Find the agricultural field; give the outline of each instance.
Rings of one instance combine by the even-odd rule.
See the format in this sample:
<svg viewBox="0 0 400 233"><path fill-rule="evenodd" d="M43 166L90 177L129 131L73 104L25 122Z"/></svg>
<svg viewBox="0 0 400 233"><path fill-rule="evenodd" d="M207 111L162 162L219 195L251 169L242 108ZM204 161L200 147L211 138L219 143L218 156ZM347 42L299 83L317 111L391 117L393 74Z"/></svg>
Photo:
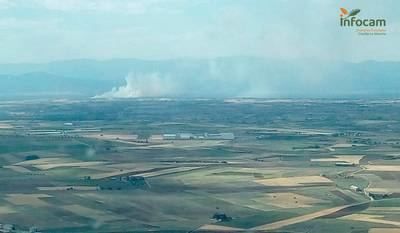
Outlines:
<svg viewBox="0 0 400 233"><path fill-rule="evenodd" d="M138 232L252 232L327 233L389 233L400 232L400 121L400 103L375 100L269 100L247 99L213 100L180 100L133 99L129 100L39 101L28 104L16 101L0 103L0 224L12 224L21 232L33 227L48 233L85 232L97 233Z"/></svg>

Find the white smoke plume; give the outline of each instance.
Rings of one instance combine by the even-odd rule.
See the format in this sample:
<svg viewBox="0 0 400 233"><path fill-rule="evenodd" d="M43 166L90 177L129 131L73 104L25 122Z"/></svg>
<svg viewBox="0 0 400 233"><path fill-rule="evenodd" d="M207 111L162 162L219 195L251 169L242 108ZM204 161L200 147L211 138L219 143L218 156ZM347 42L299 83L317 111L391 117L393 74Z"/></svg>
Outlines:
<svg viewBox="0 0 400 233"><path fill-rule="evenodd" d="M169 96L173 95L176 91L177 87L168 75L163 75L163 76L158 73L140 74L135 73L131 73L125 78L126 84L125 86L115 87L110 91L94 97L95 98L127 98L148 97L152 97Z"/></svg>
<svg viewBox="0 0 400 233"><path fill-rule="evenodd" d="M187 62L172 63L168 68L161 67L155 72L132 72L125 78L126 84L122 86L112 88L112 90L96 96L93 98L129 98L152 97L189 97L200 98L205 97L209 98L230 97L265 97L270 95L269 80L265 76L263 71L255 70L250 62L238 63L234 62L216 61L211 60L207 63Z"/></svg>

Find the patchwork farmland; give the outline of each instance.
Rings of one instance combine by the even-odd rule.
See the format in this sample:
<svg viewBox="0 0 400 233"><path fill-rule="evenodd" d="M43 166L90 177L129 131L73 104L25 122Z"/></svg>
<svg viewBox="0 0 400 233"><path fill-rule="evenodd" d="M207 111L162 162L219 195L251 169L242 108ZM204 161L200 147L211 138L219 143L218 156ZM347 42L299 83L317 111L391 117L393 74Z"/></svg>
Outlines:
<svg viewBox="0 0 400 233"><path fill-rule="evenodd" d="M274 100L180 100L166 101L146 99L125 101L119 100L108 101L40 102L28 106L22 102L0 103L0 224L11 224L17 232L26 232L33 228L40 232L56 233L67 232L259 232L296 232L355 233L400 232L400 122L392 116L400 115L400 103L387 103L383 101L344 101L339 104L332 100Z"/></svg>

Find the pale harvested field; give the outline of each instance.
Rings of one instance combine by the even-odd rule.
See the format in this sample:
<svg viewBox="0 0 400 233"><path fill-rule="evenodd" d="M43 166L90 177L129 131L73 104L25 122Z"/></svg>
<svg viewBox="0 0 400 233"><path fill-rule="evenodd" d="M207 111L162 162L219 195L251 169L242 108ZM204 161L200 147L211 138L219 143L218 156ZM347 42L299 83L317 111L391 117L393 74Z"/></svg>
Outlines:
<svg viewBox="0 0 400 233"><path fill-rule="evenodd" d="M400 187L397 186L393 187L390 186L386 188L367 188L364 190L368 192L379 193L400 193Z"/></svg>
<svg viewBox="0 0 400 233"><path fill-rule="evenodd" d="M71 212L77 215L90 218L99 222L103 222L121 220L127 219L123 216L120 216L110 212L104 211L99 210L86 207L79 205L75 204L73 205L68 205L62 206L63 209Z"/></svg>
<svg viewBox="0 0 400 233"><path fill-rule="evenodd" d="M379 171L396 172L400 172L400 165L370 165L366 165L361 167L364 169L370 171Z"/></svg>
<svg viewBox="0 0 400 233"><path fill-rule="evenodd" d="M132 140L136 140L138 139L138 135L133 135L135 134L130 135L124 134L120 134L102 133L97 133L93 134L84 134L81 136L85 137L97 139L102 140L125 140L129 141Z"/></svg>
<svg viewBox="0 0 400 233"><path fill-rule="evenodd" d="M396 221L386 220L382 219L385 217L382 215L378 215L360 214L353 214L338 218L340 219L349 220L366 222L383 224L395 226L399 226L400 228L400 222Z"/></svg>
<svg viewBox="0 0 400 233"><path fill-rule="evenodd" d="M147 172L134 175L137 176L142 176L146 178L158 176L164 175L181 172L189 171L201 168L202 167L177 167L175 168L167 169L159 171L151 172Z"/></svg>
<svg viewBox="0 0 400 233"><path fill-rule="evenodd" d="M163 139L163 135L151 135L149 139L151 141L162 141Z"/></svg>
<svg viewBox="0 0 400 233"><path fill-rule="evenodd" d="M400 233L400 228L372 228L367 232L370 233Z"/></svg>
<svg viewBox="0 0 400 233"><path fill-rule="evenodd" d="M62 167L88 167L101 165L106 163L105 162L99 161L92 161L90 162L79 162L61 163L56 163L40 164L32 165L35 167L41 170L47 170Z"/></svg>
<svg viewBox="0 0 400 233"><path fill-rule="evenodd" d="M117 163L113 164L103 164L99 166L94 166L86 167L100 172L98 173L99 177L104 176L109 177L114 175L111 173L119 173L124 174L129 172L144 171L153 169L158 168L164 168L171 167L171 165L165 164L153 164L133 163ZM91 174L90 174L92 178L97 177ZM174 165L176 165L175 162Z"/></svg>
<svg viewBox="0 0 400 233"><path fill-rule="evenodd" d="M363 155L340 155L330 158L325 158L311 159L311 162L346 162L354 164L359 164L359 161L365 156Z"/></svg>
<svg viewBox="0 0 400 233"><path fill-rule="evenodd" d="M391 120L360 120L355 123L360 124L384 124L393 123L397 123L397 121Z"/></svg>
<svg viewBox="0 0 400 233"><path fill-rule="evenodd" d="M6 206L0 206L0 215L5 214L17 213L16 212L16 211L10 207Z"/></svg>
<svg viewBox="0 0 400 233"><path fill-rule="evenodd" d="M164 165L157 164L143 163L115 163L111 164L108 164L104 166L100 166L114 169L131 169L135 168L148 169L156 168L164 166Z"/></svg>
<svg viewBox="0 0 400 233"><path fill-rule="evenodd" d="M99 170L97 171L102 171L102 172L98 174L105 174L113 172L121 171L122 170L130 170L135 169L144 171L157 168L170 167L171 167L171 165L163 164L153 164L133 163L116 163L114 164L103 164L99 166L91 166L90 169Z"/></svg>
<svg viewBox="0 0 400 233"><path fill-rule="evenodd" d="M400 213L400 207L370 207L366 210L369 211L370 211L377 212L375 211L391 212L396 212Z"/></svg>
<svg viewBox="0 0 400 233"><path fill-rule="evenodd" d="M305 135L331 135L335 132L331 131L330 131L315 129L301 129L283 128L274 128L256 127L244 127L244 129L253 130L264 131L268 133L272 132L283 133L299 133Z"/></svg>
<svg viewBox="0 0 400 233"><path fill-rule="evenodd" d="M100 174L113 172L121 169L111 168L113 167L108 167L107 164L101 164L103 165L91 166L82 166L79 168L85 168L89 169L94 170L94 172L98 172ZM93 172L90 172L91 173L87 175L92 175Z"/></svg>
<svg viewBox="0 0 400 233"><path fill-rule="evenodd" d="M355 147L364 146L368 146L365 144L355 144L343 143L340 143L336 144L330 147L333 148L348 148Z"/></svg>
<svg viewBox="0 0 400 233"><path fill-rule="evenodd" d="M142 170L142 169L135 168L133 169L119 170L111 172L102 173L93 175L91 175L91 179L102 179L110 177L119 176L130 173L135 172Z"/></svg>
<svg viewBox="0 0 400 233"><path fill-rule="evenodd" d="M6 162L7 160L7 163L12 164L16 163L22 160L17 156L14 154L2 154L1 157L2 155L2 160L3 158Z"/></svg>
<svg viewBox="0 0 400 233"><path fill-rule="evenodd" d="M263 231L274 230L287 226L303 222L309 221L313 219L332 214L336 212L351 206L352 205L346 205L344 206L335 207L327 209L326 209L309 214L308 214L301 216L275 222L251 228L251 230L259 230Z"/></svg>
<svg viewBox="0 0 400 233"><path fill-rule="evenodd" d="M44 164L59 163L70 162L73 160L65 158L59 158L55 157L53 158L42 158L34 160L23 161L15 164L13 165L18 165L22 166L27 165L37 165Z"/></svg>
<svg viewBox="0 0 400 233"><path fill-rule="evenodd" d="M84 191L93 191L97 190L97 187L93 186L56 186L52 187L37 187L38 190L45 191L63 191L72 188L73 190Z"/></svg>
<svg viewBox="0 0 400 233"><path fill-rule="evenodd" d="M163 143L146 146L145 148L188 148L207 147L211 147L223 145L227 143L227 141L225 140L163 140Z"/></svg>
<svg viewBox="0 0 400 233"><path fill-rule="evenodd" d="M333 183L330 179L320 176L295 176L297 177L293 177L275 178L269 179L255 180L257 183L268 186L301 186L309 184L333 184Z"/></svg>
<svg viewBox="0 0 400 233"><path fill-rule="evenodd" d="M32 173L32 171L24 167L20 166L11 165L9 166L4 166L4 168L10 169L16 172L23 173Z"/></svg>
<svg viewBox="0 0 400 233"><path fill-rule="evenodd" d="M310 197L309 197L294 193L272 193L270 194L266 194L265 197L258 198L254 199L255 201L275 206L281 208L299 208L312 207L313 204L321 203L326 202L326 201Z"/></svg>
<svg viewBox="0 0 400 233"><path fill-rule="evenodd" d="M15 127L11 125L12 124L4 123L0 123L0 129L12 129Z"/></svg>
<svg viewBox="0 0 400 233"><path fill-rule="evenodd" d="M197 229L203 231L218 232L243 232L244 230L244 229L228 227L224 226L215 225L211 224L206 224L208 225L204 225L201 227Z"/></svg>
<svg viewBox="0 0 400 233"><path fill-rule="evenodd" d="M52 196L45 194L7 194L7 197L4 199L11 203L15 205L26 205L38 207L46 206L50 205L48 203L40 199L43 198L47 198L52 197Z"/></svg>
<svg viewBox="0 0 400 233"><path fill-rule="evenodd" d="M49 158L53 158L68 159L63 157L70 157L71 155L66 153L56 152L49 151L43 150L33 150L35 151L31 151L30 154L34 154L38 155L43 159ZM26 155L26 153L22 153L24 152L20 153L14 153L17 155L21 158L24 158Z"/></svg>

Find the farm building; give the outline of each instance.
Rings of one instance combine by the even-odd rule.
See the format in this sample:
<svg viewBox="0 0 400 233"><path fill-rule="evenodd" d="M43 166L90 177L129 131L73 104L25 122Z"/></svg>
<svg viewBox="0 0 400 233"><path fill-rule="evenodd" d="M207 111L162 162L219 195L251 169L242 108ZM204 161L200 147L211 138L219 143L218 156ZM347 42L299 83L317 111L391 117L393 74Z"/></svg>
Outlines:
<svg viewBox="0 0 400 233"><path fill-rule="evenodd" d="M214 214L212 218L213 219L214 219L220 222L226 222L232 220L232 217L227 216L225 213L218 212Z"/></svg>
<svg viewBox="0 0 400 233"><path fill-rule="evenodd" d="M392 197L393 193L384 191L369 191L365 190L365 194L373 200L385 199L386 198Z"/></svg>
<svg viewBox="0 0 400 233"><path fill-rule="evenodd" d="M175 134L163 134L163 139L166 140L173 140L177 139L177 135Z"/></svg>
<svg viewBox="0 0 400 233"><path fill-rule="evenodd" d="M214 140L234 140L235 138L234 134L232 133L217 133L213 134L205 133L205 139Z"/></svg>
<svg viewBox="0 0 400 233"><path fill-rule="evenodd" d="M357 186L353 185L351 185L350 187L350 191L351 190L355 192L360 192L363 190Z"/></svg>
<svg viewBox="0 0 400 233"><path fill-rule="evenodd" d="M163 135L155 134L157 135L151 135L149 139L152 141L160 141L164 139Z"/></svg>
<svg viewBox="0 0 400 233"><path fill-rule="evenodd" d="M196 136L194 134L190 133L180 133L179 135L179 139L185 140L196 139Z"/></svg>

